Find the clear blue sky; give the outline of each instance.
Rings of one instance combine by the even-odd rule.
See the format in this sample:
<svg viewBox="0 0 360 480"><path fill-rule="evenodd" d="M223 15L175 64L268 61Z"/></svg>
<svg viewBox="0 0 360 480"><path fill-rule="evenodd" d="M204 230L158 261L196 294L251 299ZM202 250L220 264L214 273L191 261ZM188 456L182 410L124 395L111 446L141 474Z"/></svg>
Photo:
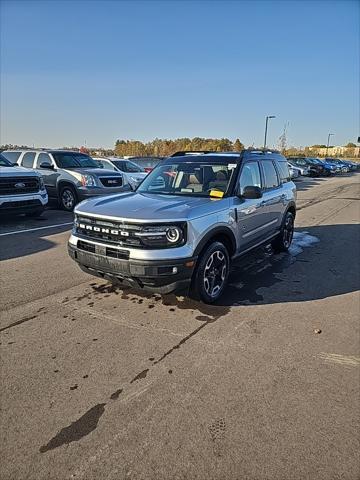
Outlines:
<svg viewBox="0 0 360 480"><path fill-rule="evenodd" d="M350 0L334 1L142 1L11 1L1 0L1 143L13 143L40 146L80 146L86 141L88 146L112 146L117 138L143 140L197 136L238 138L247 145L262 144L265 114L277 115L270 125L269 144L276 145L285 122L289 122L288 143L298 146L326 142L328 132L334 132L333 144L342 144L356 140L359 132L359 2Z"/></svg>

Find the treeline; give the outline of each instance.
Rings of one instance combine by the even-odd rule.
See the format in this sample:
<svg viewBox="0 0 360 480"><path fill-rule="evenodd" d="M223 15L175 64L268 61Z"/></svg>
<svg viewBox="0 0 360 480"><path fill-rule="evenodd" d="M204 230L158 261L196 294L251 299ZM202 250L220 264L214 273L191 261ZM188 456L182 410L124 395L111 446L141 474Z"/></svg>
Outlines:
<svg viewBox="0 0 360 480"><path fill-rule="evenodd" d="M182 138L171 140L157 138L150 142L145 143L134 140L117 140L115 144L115 154L119 156L143 156L166 157L178 151L201 151L205 150L216 151L239 151L244 149L244 145L237 139L233 142L227 138L217 139L195 137L194 139L186 138Z"/></svg>

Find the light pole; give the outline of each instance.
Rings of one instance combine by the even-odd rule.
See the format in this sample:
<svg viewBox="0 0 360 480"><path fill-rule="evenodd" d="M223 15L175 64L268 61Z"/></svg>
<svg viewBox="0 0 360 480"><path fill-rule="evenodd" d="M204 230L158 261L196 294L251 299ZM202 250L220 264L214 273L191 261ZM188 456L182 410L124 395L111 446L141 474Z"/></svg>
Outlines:
<svg viewBox="0 0 360 480"><path fill-rule="evenodd" d="M276 117L274 116L266 116L265 130L264 143L264 151L266 148L267 135L268 125L268 120Z"/></svg>
<svg viewBox="0 0 360 480"><path fill-rule="evenodd" d="M333 133L329 133L328 136L327 142L326 153L326 158L328 154L328 151L330 139L331 136L335 136L334 135Z"/></svg>

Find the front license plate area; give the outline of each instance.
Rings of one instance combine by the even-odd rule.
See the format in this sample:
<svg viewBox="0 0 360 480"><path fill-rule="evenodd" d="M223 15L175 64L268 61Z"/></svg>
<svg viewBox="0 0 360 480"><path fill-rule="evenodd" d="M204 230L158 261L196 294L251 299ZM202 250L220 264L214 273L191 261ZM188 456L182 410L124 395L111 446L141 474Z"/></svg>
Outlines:
<svg viewBox="0 0 360 480"><path fill-rule="evenodd" d="M85 266L93 268L97 270L114 274L124 275L129 274L130 270L129 266L129 262L125 260L114 259L103 256L96 255L87 253L87 252L78 251L77 254L78 261Z"/></svg>

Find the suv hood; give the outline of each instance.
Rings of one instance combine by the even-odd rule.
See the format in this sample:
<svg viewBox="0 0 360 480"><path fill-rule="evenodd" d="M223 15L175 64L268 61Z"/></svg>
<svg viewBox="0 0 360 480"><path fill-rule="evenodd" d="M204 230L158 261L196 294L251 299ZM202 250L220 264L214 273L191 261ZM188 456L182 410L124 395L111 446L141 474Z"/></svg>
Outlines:
<svg viewBox="0 0 360 480"><path fill-rule="evenodd" d="M218 199L199 197L192 197L152 194L131 192L104 197L97 199L96 198L87 200L79 204L75 209L75 213L93 216L97 218L101 217L113 220L119 220L124 219L136 222L165 222L183 221L202 216L209 213L209 203L217 203L219 211L228 207L229 203L229 198ZM214 213L214 207L211 213Z"/></svg>
<svg viewBox="0 0 360 480"><path fill-rule="evenodd" d="M33 177L35 176L39 178L40 174L34 170L27 168L26 168L19 166L15 166L13 167L0 167L0 176L12 177L17 176L23 176L21 177L29 176Z"/></svg>
<svg viewBox="0 0 360 480"><path fill-rule="evenodd" d="M122 176L121 172L116 172L112 170L108 169L96 168L73 168L69 169L65 169L68 173L72 174L71 173L75 172L79 174L90 174L96 177L100 177L111 176L111 177L118 176Z"/></svg>
<svg viewBox="0 0 360 480"><path fill-rule="evenodd" d="M132 177L137 180L140 181L142 181L147 175L147 173L145 172L133 172L135 173L127 172L122 172L128 177Z"/></svg>

